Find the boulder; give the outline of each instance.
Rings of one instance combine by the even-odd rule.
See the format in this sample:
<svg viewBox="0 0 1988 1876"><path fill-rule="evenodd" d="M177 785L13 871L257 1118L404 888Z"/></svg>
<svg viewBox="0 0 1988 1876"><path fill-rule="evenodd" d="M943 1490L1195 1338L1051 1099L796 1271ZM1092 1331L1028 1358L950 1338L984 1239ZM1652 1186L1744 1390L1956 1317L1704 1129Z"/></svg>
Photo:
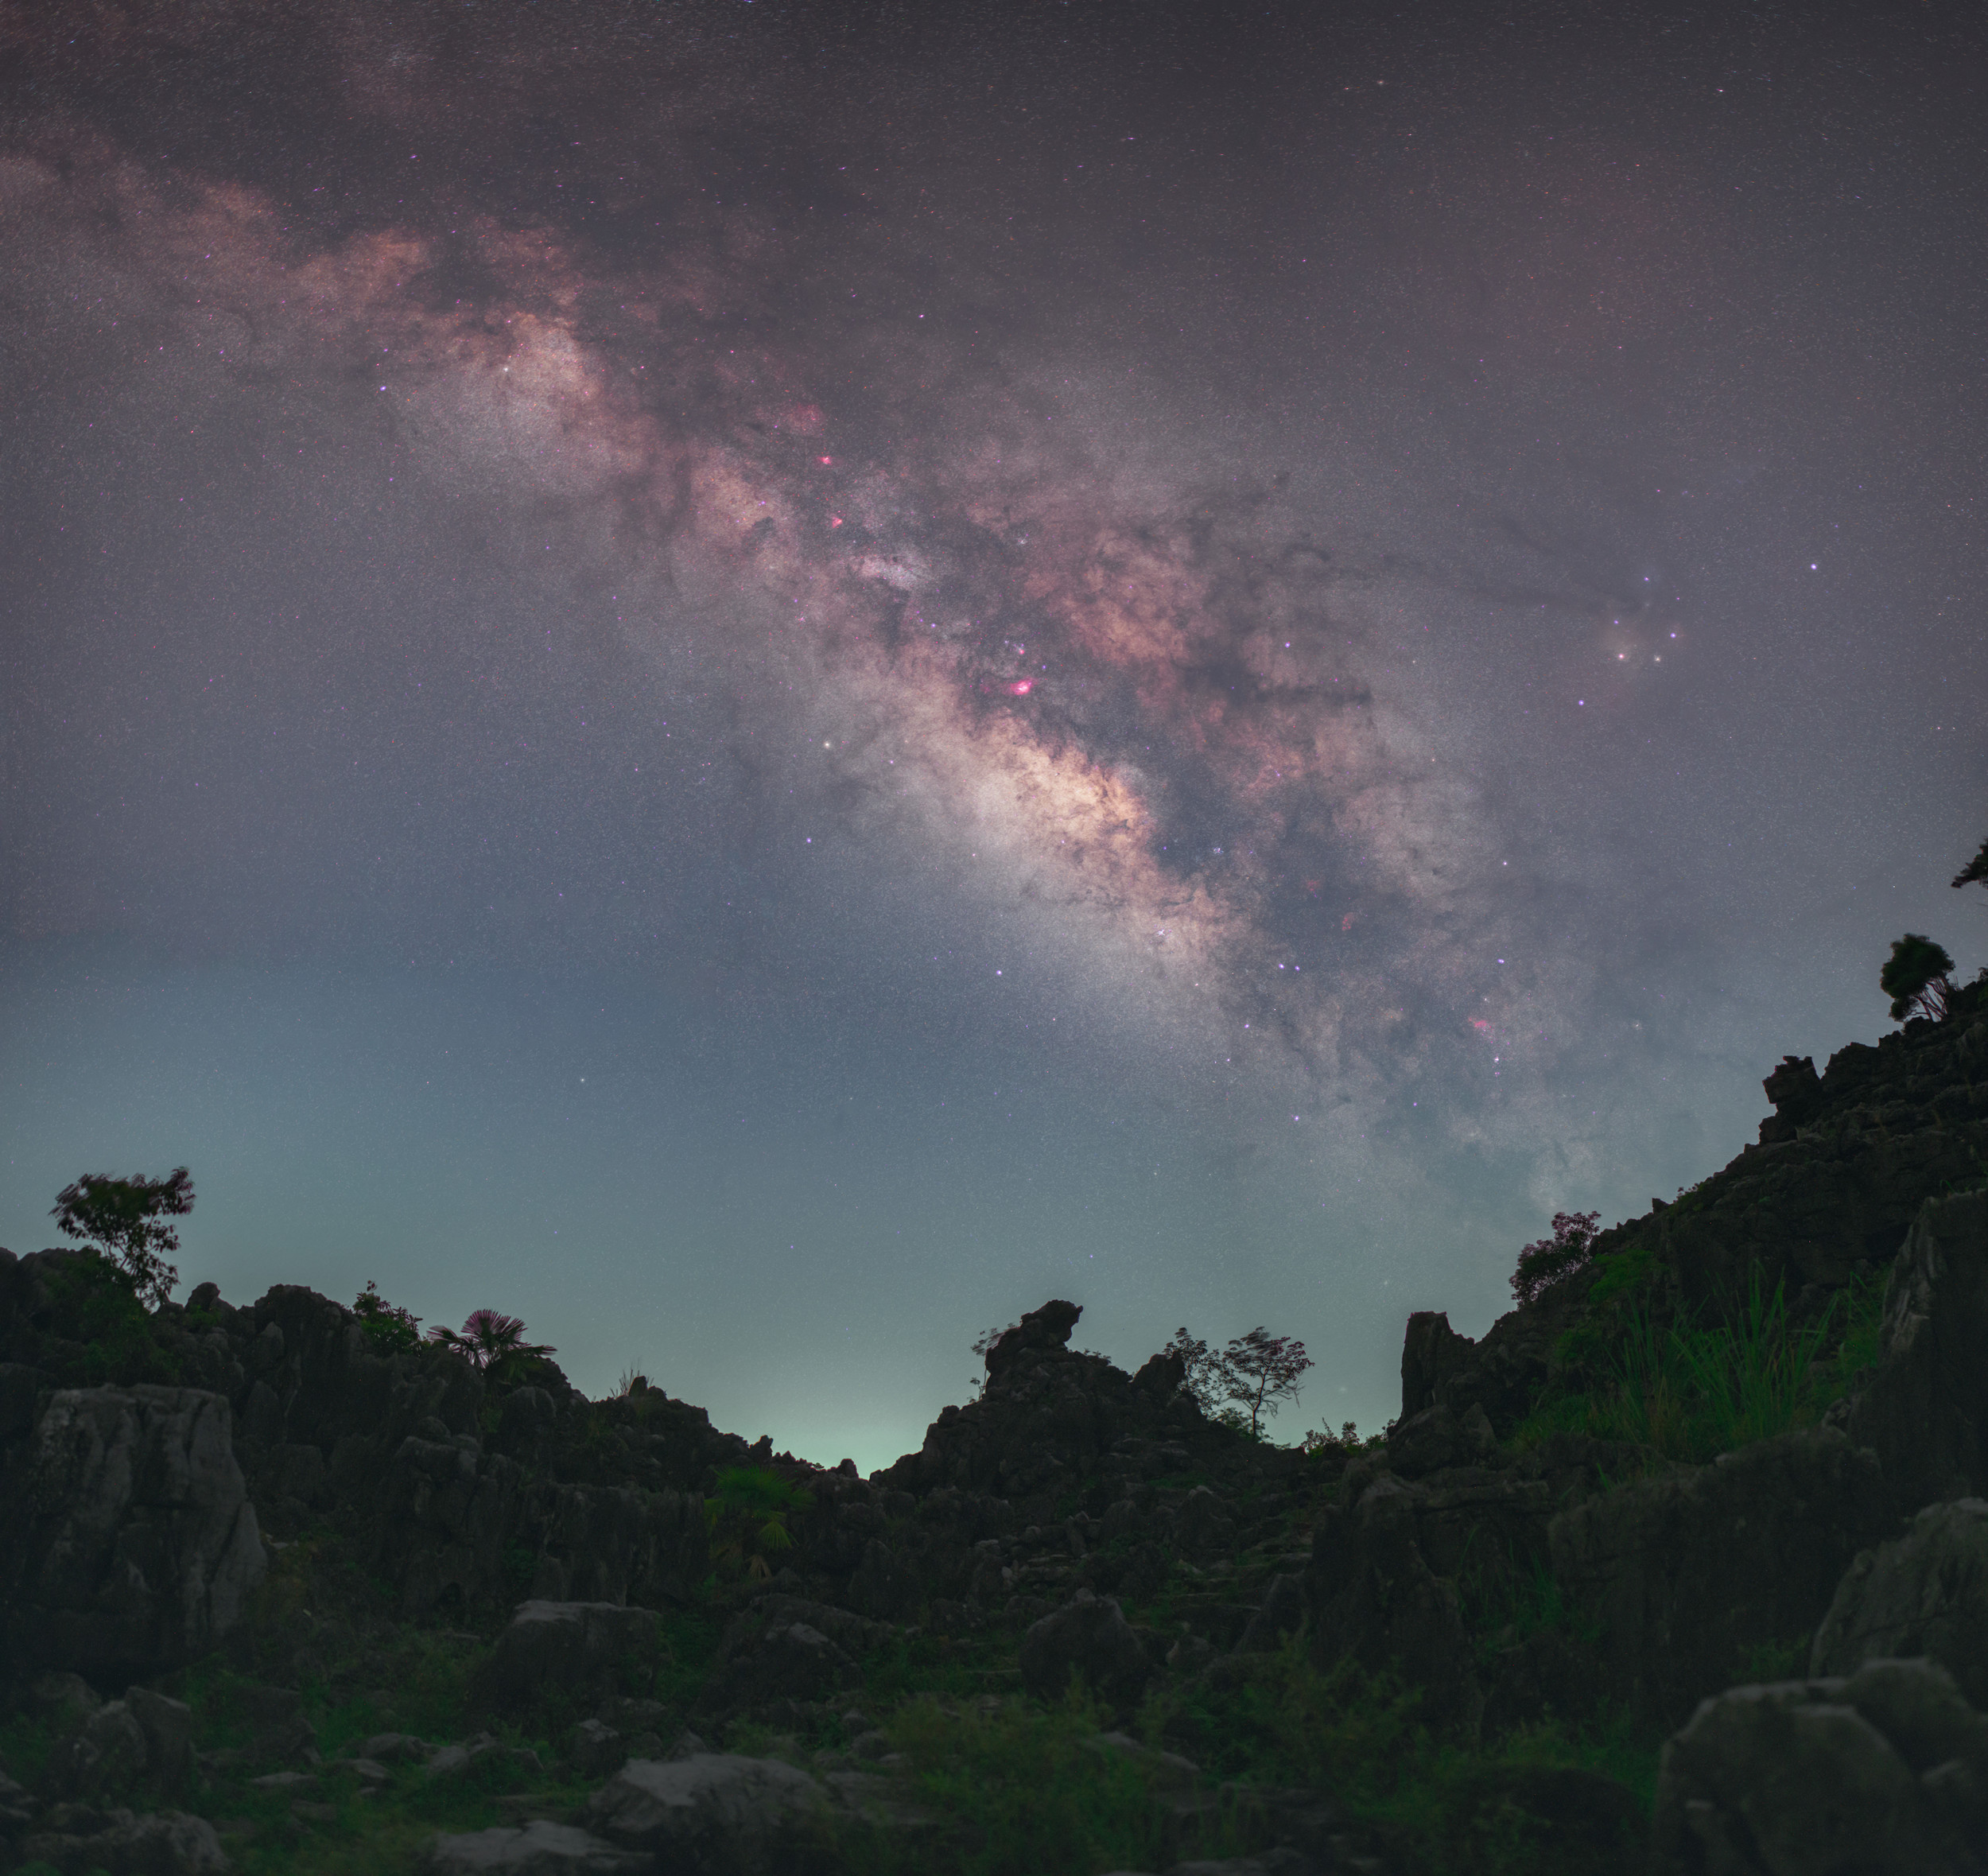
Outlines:
<svg viewBox="0 0 1988 1876"><path fill-rule="evenodd" d="M1401 1361L1402 1402L1399 1424L1405 1424L1429 1408L1437 1405L1450 1377L1462 1371L1477 1345L1451 1328L1446 1312L1416 1311L1408 1317Z"/></svg>
<svg viewBox="0 0 1988 1876"><path fill-rule="evenodd" d="M728 1624L722 1639L721 1652L726 1657L759 1646L769 1630L799 1622L819 1631L852 1657L891 1642L899 1632L890 1624L867 1619L844 1608L782 1593L771 1593L756 1598Z"/></svg>
<svg viewBox="0 0 1988 1876"><path fill-rule="evenodd" d="M1970 1497L1922 1509L1905 1536L1858 1556L1842 1579L1815 1638L1809 1666L1811 1676L1850 1674L1869 1659L1926 1656L1947 1670L1971 1703L1988 1709L1988 1501Z"/></svg>
<svg viewBox="0 0 1988 1876"><path fill-rule="evenodd" d="M25 1862L49 1864L67 1876L223 1876L230 1866L212 1825L201 1818L176 1812L136 1815L126 1809L99 1815L102 1827L88 1832L49 1831L31 1835L19 1842L17 1849Z"/></svg>
<svg viewBox="0 0 1988 1876"><path fill-rule="evenodd" d="M1769 1124L1763 1123L1762 1142L1777 1137L1790 1138L1820 1109L1825 1097L1811 1058L1787 1055L1763 1082L1763 1089L1776 1112L1782 1128L1771 1133L1765 1130Z"/></svg>
<svg viewBox="0 0 1988 1876"><path fill-rule="evenodd" d="M266 1568L262 1547L231 1447L229 1404L220 1396L198 1390L144 1385L61 1391L52 1396L35 1432L17 1503L27 1511L0 1534L0 1606L6 1607L5 1639L16 1662L69 1668L119 1684L179 1667L210 1649L235 1626Z"/></svg>
<svg viewBox="0 0 1988 1876"><path fill-rule="evenodd" d="M812 1777L781 1761L701 1753L674 1761L631 1760L591 1800L585 1812L588 1827L623 1847L645 1851L676 1876L794 1876L826 1865L828 1800Z"/></svg>
<svg viewBox="0 0 1988 1876"><path fill-rule="evenodd" d="M1030 1693L1046 1700L1058 1698L1074 1675L1116 1705L1128 1706L1138 1700L1152 1669L1145 1650L1116 1601L1082 1589L1070 1603L1030 1625L1020 1645L1020 1665L1024 1686Z"/></svg>
<svg viewBox="0 0 1988 1876"><path fill-rule="evenodd" d="M715 1711L736 1711L779 1699L815 1701L860 1679L857 1664L845 1650L810 1625L798 1622L768 1626L738 1643L706 1696L706 1704Z"/></svg>
<svg viewBox="0 0 1988 1876"><path fill-rule="evenodd" d="M848 1583L848 1598L854 1608L872 1619L887 1620L904 1612L916 1593L913 1579L887 1544L872 1538L865 1543L861 1559Z"/></svg>
<svg viewBox="0 0 1988 1876"><path fill-rule="evenodd" d="M146 1771L166 1792L177 1792L184 1787L193 1769L193 1714L188 1704L140 1687L134 1687L126 1692L125 1704L142 1731L146 1743Z"/></svg>
<svg viewBox="0 0 1988 1876"><path fill-rule="evenodd" d="M78 1730L56 1742L49 1755L41 1779L49 1796L72 1800L88 1800L113 1794L120 1795L136 1786L146 1775L149 1753L144 1730L126 1703L121 1700L102 1705L89 1715Z"/></svg>
<svg viewBox="0 0 1988 1876"><path fill-rule="evenodd" d="M1295 1575L1279 1575L1273 1577L1264 1591L1261 1604L1247 1623L1236 1645L1237 1653L1273 1652L1286 1637L1300 1628L1307 1611L1303 1578Z"/></svg>
<svg viewBox="0 0 1988 1876"><path fill-rule="evenodd" d="M654 1869L654 1859L646 1851L624 1849L573 1826L538 1820L519 1827L495 1827L474 1833L438 1835L428 1848L419 1866L430 1876L645 1876Z"/></svg>
<svg viewBox="0 0 1988 1876"><path fill-rule="evenodd" d="M1548 1530L1554 1575L1578 1614L1599 1625L1601 1689L1644 1719L1676 1726L1706 1696L1732 1682L1750 1649L1766 1640L1808 1641L1829 1607L1839 1583L1858 1551L1885 1535L1892 1523L1875 1458L1832 1430L1819 1427L1765 1440L1703 1466L1634 1481L1559 1514Z"/></svg>
<svg viewBox="0 0 1988 1876"><path fill-rule="evenodd" d="M1198 1486L1190 1491L1175 1514L1173 1532L1174 1541L1180 1552L1192 1559L1203 1559L1228 1553L1234 1548L1237 1528L1225 1501L1207 1486Z"/></svg>
<svg viewBox="0 0 1988 1876"><path fill-rule="evenodd" d="M1929 1503L1988 1491L1988 1369L1979 1354L1988 1343L1988 1190L1928 1199L1919 1207L1894 1262L1885 1295L1880 1365L1850 1411L1850 1438L1877 1451L1898 1509L1908 1512Z"/></svg>
<svg viewBox="0 0 1988 1876"><path fill-rule="evenodd" d="M33 1710L60 1729L74 1727L103 1704L102 1699L80 1676L65 1671L48 1671L34 1677L29 1688L29 1704Z"/></svg>
<svg viewBox="0 0 1988 1876"><path fill-rule="evenodd" d="M654 1647L658 1619L654 1611L605 1602L530 1600L518 1606L511 1620L499 1637L485 1672L490 1694L502 1703L520 1706L549 1692L570 1696L609 1689L623 1664L647 1657Z"/></svg>
<svg viewBox="0 0 1988 1876"><path fill-rule="evenodd" d="M1944 1671L1922 1660L1869 1662L1854 1676L1734 1688L1706 1701L1663 1750L1652 1832L1651 1876L1704 1876L1707 1871L1769 1872L1773 1876L1931 1876L1977 1868L1988 1843L1988 1718L1970 1708Z"/></svg>

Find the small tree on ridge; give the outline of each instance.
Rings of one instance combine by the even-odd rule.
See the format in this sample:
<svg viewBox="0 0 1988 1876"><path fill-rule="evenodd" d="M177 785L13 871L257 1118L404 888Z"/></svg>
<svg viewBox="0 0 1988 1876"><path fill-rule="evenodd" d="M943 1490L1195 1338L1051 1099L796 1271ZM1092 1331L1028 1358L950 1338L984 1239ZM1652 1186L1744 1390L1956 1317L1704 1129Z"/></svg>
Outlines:
<svg viewBox="0 0 1988 1876"><path fill-rule="evenodd" d="M1251 1437L1260 1437L1261 1420L1276 1413L1281 1401L1297 1400L1302 1375L1314 1364L1299 1338L1272 1335L1261 1325L1230 1342L1220 1357L1229 1400L1248 1412Z"/></svg>
<svg viewBox="0 0 1988 1876"><path fill-rule="evenodd" d="M163 1179L117 1178L108 1175L84 1175L61 1190L51 1215L65 1236L93 1242L115 1260L132 1278L141 1301L154 1309L168 1301L179 1280L177 1269L162 1254L179 1250L177 1229L160 1220L191 1214L196 1198L188 1167L181 1167Z"/></svg>
<svg viewBox="0 0 1988 1876"><path fill-rule="evenodd" d="M438 1324L429 1329L426 1338L464 1356L474 1366L495 1377L529 1358L549 1356L557 1351L550 1346L527 1343L522 1339L526 1326L522 1320L486 1307L472 1311L459 1333Z"/></svg>
<svg viewBox="0 0 1988 1876"><path fill-rule="evenodd" d="M1521 1306L1532 1303L1545 1289L1587 1261L1598 1229L1598 1211L1558 1214L1553 1215L1551 1237L1531 1242L1521 1249L1510 1285L1515 1299Z"/></svg>
<svg viewBox="0 0 1988 1876"><path fill-rule="evenodd" d="M1938 1022L1946 1016L1952 988L1948 975L1954 967L1952 959L1941 946L1924 935L1908 933L1894 942L1880 977L1881 989L1893 999L1889 1014L1895 1021L1905 1020L1916 1010Z"/></svg>

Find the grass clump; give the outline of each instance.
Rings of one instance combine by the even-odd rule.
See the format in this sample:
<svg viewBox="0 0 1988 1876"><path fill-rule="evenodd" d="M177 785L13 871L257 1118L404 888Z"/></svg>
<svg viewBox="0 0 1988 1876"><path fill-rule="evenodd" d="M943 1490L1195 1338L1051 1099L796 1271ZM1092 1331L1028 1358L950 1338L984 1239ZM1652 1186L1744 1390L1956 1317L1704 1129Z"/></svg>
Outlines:
<svg viewBox="0 0 1988 1876"><path fill-rule="evenodd" d="M907 1761L901 1774L911 1802L945 1823L930 1832L884 1832L873 1846L847 1846L850 1868L959 1876L1040 1876L1040 1872L1155 1868L1185 1855L1233 1854L1236 1831L1216 1813L1194 1821L1186 1844L1170 1836L1167 1813L1157 1796L1172 1776L1158 1757L1100 1746L1097 1736L1112 1727L1109 1713L1074 1692L1064 1703L1046 1708L1019 1699L962 1706L927 1695L901 1704L884 1726L893 1749Z"/></svg>
<svg viewBox="0 0 1988 1876"><path fill-rule="evenodd" d="M1613 1845L1571 1839L1564 1827L1539 1814L1536 1793L1543 1774L1601 1773L1629 1788L1645 1818L1654 1800L1658 1748L1619 1717L1578 1729L1551 1720L1517 1730L1487 1746L1466 1746L1425 1723L1419 1693L1388 1672L1369 1672L1349 1660L1321 1669L1298 1637L1278 1653L1252 1658L1246 1678L1196 1684L1151 1703L1141 1723L1148 1736L1195 1757L1209 1773L1236 1781L1244 1800L1237 1816L1246 1831L1248 1790L1303 1786L1323 1790L1347 1816L1371 1830L1385 1847L1392 1866L1415 1876L1584 1876Z"/></svg>
<svg viewBox="0 0 1988 1876"><path fill-rule="evenodd" d="M1596 1301L1619 1299L1614 1310L1593 1314L1562 1341L1564 1373L1598 1376L1588 1389L1566 1386L1549 1396L1517 1432L1518 1443L1528 1446L1561 1430L1635 1444L1660 1459L1702 1464L1718 1454L1817 1422L1829 1404L1878 1359L1883 1278L1862 1276L1833 1299L1819 1319L1804 1326L1792 1320L1781 1282L1768 1292L1757 1264L1749 1272L1745 1296L1722 1320L1706 1321L1687 1309L1661 1323L1643 1278L1626 1263L1612 1290L1601 1294L1616 1272L1598 1283Z"/></svg>

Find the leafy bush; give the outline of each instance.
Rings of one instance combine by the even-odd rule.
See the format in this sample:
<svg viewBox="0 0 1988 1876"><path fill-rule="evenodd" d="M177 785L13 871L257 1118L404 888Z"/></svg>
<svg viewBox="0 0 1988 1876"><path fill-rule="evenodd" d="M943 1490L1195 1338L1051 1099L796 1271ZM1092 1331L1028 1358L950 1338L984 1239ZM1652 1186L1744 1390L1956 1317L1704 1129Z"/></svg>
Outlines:
<svg viewBox="0 0 1988 1876"><path fill-rule="evenodd" d="M151 1320L140 1299L138 1281L129 1271L91 1245L54 1262L45 1276L51 1306L51 1326L63 1339L80 1345L74 1360L63 1365L65 1380L92 1386L112 1382L169 1382L177 1378L177 1365L153 1341Z"/></svg>
<svg viewBox="0 0 1988 1876"><path fill-rule="evenodd" d="M410 1351L420 1346L420 1319L401 1307L391 1305L379 1295L375 1284L370 1280L352 1306L363 1330L375 1348L386 1354Z"/></svg>
<svg viewBox="0 0 1988 1876"><path fill-rule="evenodd" d="M705 1499L705 1514L711 1539L711 1557L722 1574L745 1574L761 1581L774 1573L767 1559L793 1548L793 1540L787 1526L790 1517L812 1503L811 1494L768 1469L747 1466L720 1469L712 1492Z"/></svg>

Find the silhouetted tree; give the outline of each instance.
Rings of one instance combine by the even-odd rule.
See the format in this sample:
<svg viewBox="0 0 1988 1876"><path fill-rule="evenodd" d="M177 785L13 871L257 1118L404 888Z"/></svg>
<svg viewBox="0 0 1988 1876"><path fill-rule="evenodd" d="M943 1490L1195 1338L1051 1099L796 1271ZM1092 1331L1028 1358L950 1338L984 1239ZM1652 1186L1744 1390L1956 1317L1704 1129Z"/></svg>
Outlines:
<svg viewBox="0 0 1988 1876"><path fill-rule="evenodd" d="M140 1299L154 1309L166 1302L179 1280L178 1272L162 1255L180 1249L176 1227L159 1222L164 1218L188 1215L193 1208L195 1196L188 1168L180 1167L162 1180L86 1174L61 1190L51 1214L64 1235L93 1242L116 1260L131 1277Z"/></svg>
<svg viewBox="0 0 1988 1876"><path fill-rule="evenodd" d="M1946 1017L1951 988L1948 975L1954 967L1952 959L1940 946L1924 935L1908 933L1893 943L1889 959L1881 971L1880 988L1893 999L1889 1012L1893 1020L1905 1020L1915 1009L1937 1021Z"/></svg>
<svg viewBox="0 0 1988 1876"><path fill-rule="evenodd" d="M1206 1342L1192 1336L1186 1326L1180 1326L1160 1353L1180 1357L1183 1376L1182 1391L1191 1397L1205 1416L1213 1418L1228 1397L1221 1355L1211 1352Z"/></svg>
<svg viewBox="0 0 1988 1876"><path fill-rule="evenodd" d="M1598 1227L1598 1212L1555 1214L1552 1220L1553 1237L1530 1243L1521 1249L1511 1282L1512 1293L1520 1305L1530 1304L1549 1286L1587 1262Z"/></svg>
<svg viewBox="0 0 1988 1876"><path fill-rule="evenodd" d="M472 1312L460 1333L437 1324L428 1330L428 1339L462 1354L480 1369L498 1373L528 1358L547 1357L557 1351L550 1346L527 1343L523 1339L525 1325L522 1320L484 1307Z"/></svg>
<svg viewBox="0 0 1988 1876"><path fill-rule="evenodd" d="M1300 1377L1314 1365L1302 1342L1294 1338L1272 1336L1260 1325L1229 1342L1219 1359L1227 1400L1248 1412L1250 1435L1260 1437L1261 1420L1276 1413L1281 1401L1298 1399Z"/></svg>
<svg viewBox="0 0 1988 1876"><path fill-rule="evenodd" d="M1960 888L1970 884L1978 884L1988 888L1988 838L1985 838L1974 856L1950 883L1953 888Z"/></svg>

